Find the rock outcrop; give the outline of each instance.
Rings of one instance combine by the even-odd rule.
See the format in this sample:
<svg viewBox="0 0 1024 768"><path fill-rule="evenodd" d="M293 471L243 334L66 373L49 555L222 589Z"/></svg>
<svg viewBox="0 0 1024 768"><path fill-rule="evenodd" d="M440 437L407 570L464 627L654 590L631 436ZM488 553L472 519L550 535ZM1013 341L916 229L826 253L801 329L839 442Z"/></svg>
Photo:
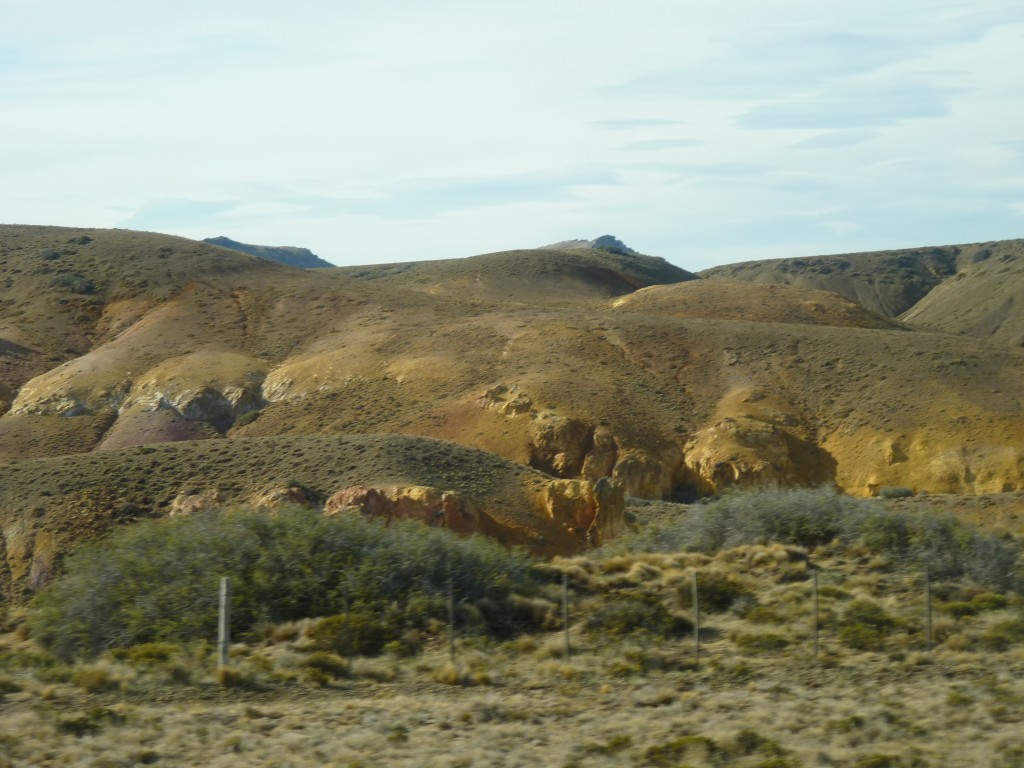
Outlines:
<svg viewBox="0 0 1024 768"><path fill-rule="evenodd" d="M328 498L323 511L328 515L355 512L391 520L398 519L414 519L432 526L446 527L458 533L468 534L483 532L481 512L471 500L463 498L457 493L426 486L403 486L379 488L363 486L353 486L336 492Z"/></svg>
<svg viewBox="0 0 1024 768"><path fill-rule="evenodd" d="M490 513L482 503L455 492L428 486L391 486L387 487L353 486L338 491L328 498L324 508L324 514L360 513L389 520L414 519L432 526L443 527L461 534L483 533L505 541L519 540L525 531L532 530L532 544L543 550L551 543L548 539L570 542L575 549L590 545L598 545L615 537L622 530L625 499L622 485L610 478L602 478L595 483L585 480L553 480L543 485L533 504L533 524L520 522L515 531L508 529L497 514Z"/></svg>
<svg viewBox="0 0 1024 768"><path fill-rule="evenodd" d="M774 424L741 416L724 418L697 432L685 445L686 464L699 494L715 494L729 487L810 486L833 482L835 477L835 461L823 450Z"/></svg>
<svg viewBox="0 0 1024 768"><path fill-rule="evenodd" d="M625 500L623 486L615 480L605 477L595 483L585 480L555 480L545 485L542 496L543 508L548 517L558 525L571 533L585 535L589 544L598 545L614 538L622 529Z"/></svg>

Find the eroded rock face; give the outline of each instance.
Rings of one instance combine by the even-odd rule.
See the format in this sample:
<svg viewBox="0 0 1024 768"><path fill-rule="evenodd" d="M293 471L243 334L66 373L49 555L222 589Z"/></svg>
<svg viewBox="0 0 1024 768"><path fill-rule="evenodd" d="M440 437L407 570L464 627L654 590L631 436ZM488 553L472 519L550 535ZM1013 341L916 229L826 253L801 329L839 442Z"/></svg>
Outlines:
<svg viewBox="0 0 1024 768"><path fill-rule="evenodd" d="M209 489L198 493L181 493L172 500L168 513L168 517L193 514L200 511L217 507L221 505L227 500L227 496L221 491L217 489Z"/></svg>
<svg viewBox="0 0 1024 768"><path fill-rule="evenodd" d="M580 420L550 415L536 421L531 427L530 466L563 477L574 477L581 474L587 455L594 446L594 427Z"/></svg>
<svg viewBox="0 0 1024 768"><path fill-rule="evenodd" d="M672 497L674 490L682 481L683 455L677 446L667 444L659 451L632 448L620 452L612 474L613 478L624 487L626 493L631 496L655 499L667 499Z"/></svg>
<svg viewBox="0 0 1024 768"><path fill-rule="evenodd" d="M828 454L816 446L773 424L745 417L722 419L699 431L688 442L685 448L686 466L699 493L714 494L728 487L807 486L832 482L835 477L835 463Z"/></svg>
<svg viewBox="0 0 1024 768"><path fill-rule="evenodd" d="M486 409L495 408L504 416L511 417L520 415L531 414L533 410L533 402L528 394L515 385L496 385L485 392L479 399L480 406Z"/></svg>
<svg viewBox="0 0 1024 768"><path fill-rule="evenodd" d="M545 484L533 506L533 525L501 520L478 505L476 501L454 492L427 486L372 487L354 486L338 491L326 501L324 514L360 513L388 519L414 519L433 526L444 527L461 534L482 533L506 542L523 542L523 536L539 549L548 549L554 539L567 543L563 547L566 554L589 545L597 545L614 537L622 529L625 497L623 487L611 478L604 478L595 483L585 480L552 480Z"/></svg>
<svg viewBox="0 0 1024 768"><path fill-rule="evenodd" d="M249 497L248 502L254 506L273 509L285 505L296 505L311 508L316 506L316 500L309 490L301 486L295 485L290 486L269 488L256 493Z"/></svg>
<svg viewBox="0 0 1024 768"><path fill-rule="evenodd" d="M598 545L615 537L622 528L625 496L623 486L615 480L605 477L595 483L585 480L553 480L545 486L542 498L545 512L549 518L570 532L585 535L588 543Z"/></svg>
<svg viewBox="0 0 1024 768"><path fill-rule="evenodd" d="M333 515L349 512L357 512L387 519L414 519L433 526L442 526L463 534L481 532L481 514L474 503L451 491L444 491L428 486L411 486L388 488L377 488L362 486L353 486L337 492L328 499L324 508L324 514Z"/></svg>

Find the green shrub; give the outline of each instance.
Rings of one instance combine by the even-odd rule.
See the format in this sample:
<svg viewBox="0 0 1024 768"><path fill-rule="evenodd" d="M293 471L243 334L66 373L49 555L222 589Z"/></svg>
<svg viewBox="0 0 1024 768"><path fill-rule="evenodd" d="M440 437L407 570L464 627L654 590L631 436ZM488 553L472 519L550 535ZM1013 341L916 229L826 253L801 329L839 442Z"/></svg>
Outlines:
<svg viewBox="0 0 1024 768"><path fill-rule="evenodd" d="M843 644L853 649L865 651L880 650L886 638L897 625L895 619L888 615L880 605L871 601L857 600L848 606L839 624L839 638Z"/></svg>
<svg viewBox="0 0 1024 768"><path fill-rule="evenodd" d="M1019 616L995 624L986 631L979 639L979 643L983 649L994 651L1006 651L1013 645L1024 642L1024 617Z"/></svg>
<svg viewBox="0 0 1024 768"><path fill-rule="evenodd" d="M66 560L66 572L32 602L30 621L33 633L62 658L95 654L105 649L149 643L175 643L216 636L219 576L232 577L232 636L244 636L264 625L339 614L347 607L370 616L402 616L405 605L415 609L408 621L414 624L444 605L450 580L460 608L456 620L465 620L473 610L480 630L505 637L525 628L523 613L510 607L513 590L534 590L534 574L527 557L481 537L465 538L412 521L386 522L358 515L327 517L315 511L297 507L268 512L251 510L211 511L184 517L145 521L117 530L104 541L84 545ZM404 626L389 626L390 639L399 636Z"/></svg>
<svg viewBox="0 0 1024 768"><path fill-rule="evenodd" d="M653 745L644 752L644 765L654 766L658 768L675 768L682 765L682 759L713 760L717 761L722 755L720 748L714 740L704 736L686 735L675 739L664 744Z"/></svg>
<svg viewBox="0 0 1024 768"><path fill-rule="evenodd" d="M167 643L146 643L126 649L126 658L136 663L149 664L159 664L169 661L179 648L178 646Z"/></svg>
<svg viewBox="0 0 1024 768"><path fill-rule="evenodd" d="M759 633L755 634L744 634L738 635L735 639L735 643L740 650L750 653L758 653L778 651L784 649L790 645L789 640L782 636L774 633Z"/></svg>
<svg viewBox="0 0 1024 768"><path fill-rule="evenodd" d="M95 292L96 288L92 281L80 274L76 273L63 273L53 278L50 284L54 287L63 289L76 294L90 294Z"/></svg>
<svg viewBox="0 0 1024 768"><path fill-rule="evenodd" d="M671 613L666 607L663 602L655 597L642 595L633 597L615 597L607 599L589 613L585 625L587 631L594 631L620 637L639 631L643 631L657 636L668 637L681 636L693 631L693 624L684 617Z"/></svg>
<svg viewBox="0 0 1024 768"><path fill-rule="evenodd" d="M251 410L243 413L238 416L234 423L234 427L243 427L255 421L260 417L260 410Z"/></svg>
<svg viewBox="0 0 1024 768"><path fill-rule="evenodd" d="M941 603L937 606L938 610L949 614L955 618L960 618L977 614L979 610L972 602L958 601Z"/></svg>
<svg viewBox="0 0 1024 768"><path fill-rule="evenodd" d="M336 654L324 652L317 652L312 654L306 659L305 666L311 669L316 670L332 678L346 677L349 673L349 668L345 660Z"/></svg>
<svg viewBox="0 0 1024 768"><path fill-rule="evenodd" d="M878 496L883 499L895 499L912 497L916 495L912 489L902 486L884 486L878 489Z"/></svg>
<svg viewBox="0 0 1024 768"><path fill-rule="evenodd" d="M118 687L118 681L112 678L107 670L102 668L81 668L76 670L71 674L70 682L87 693L94 693L106 690L114 689Z"/></svg>
<svg viewBox="0 0 1024 768"><path fill-rule="evenodd" d="M1002 594L986 592L974 596L971 600L971 605L979 612L1002 609L1008 606L1009 602L1009 598Z"/></svg>
<svg viewBox="0 0 1024 768"><path fill-rule="evenodd" d="M783 624L790 620L788 616L785 615L773 607L760 605L753 605L740 614L741 618L750 623L755 624Z"/></svg>
<svg viewBox="0 0 1024 768"><path fill-rule="evenodd" d="M697 577L697 593L700 611L704 613L725 612L741 599L751 597L751 591L734 579L722 574L712 572L710 573L699 573ZM692 586L688 584L679 588L679 599L683 608L688 610L693 608Z"/></svg>
<svg viewBox="0 0 1024 768"><path fill-rule="evenodd" d="M328 617L320 621L309 630L308 635L318 649L344 654L365 655L378 655L387 643L397 638L384 623L372 615L365 612L356 611L344 614Z"/></svg>
<svg viewBox="0 0 1024 768"><path fill-rule="evenodd" d="M123 724L125 719L122 713L112 708L96 706L82 712L68 714L61 717L56 721L57 730L75 735L79 737L96 732L105 725L111 724L116 725Z"/></svg>
<svg viewBox="0 0 1024 768"><path fill-rule="evenodd" d="M608 557L629 549L635 552L671 552L683 550L713 552L738 545L775 542L809 548L836 541L847 545L859 540L870 549L891 559L895 564L928 571L935 579L969 578L990 588L1015 589L1021 587L1017 565L1019 546L1009 538L982 532L950 515L923 511L914 513L890 510L878 500L854 499L829 488L810 489L774 489L751 492L730 492L715 500L696 505L668 522L649 525L602 548Z"/></svg>

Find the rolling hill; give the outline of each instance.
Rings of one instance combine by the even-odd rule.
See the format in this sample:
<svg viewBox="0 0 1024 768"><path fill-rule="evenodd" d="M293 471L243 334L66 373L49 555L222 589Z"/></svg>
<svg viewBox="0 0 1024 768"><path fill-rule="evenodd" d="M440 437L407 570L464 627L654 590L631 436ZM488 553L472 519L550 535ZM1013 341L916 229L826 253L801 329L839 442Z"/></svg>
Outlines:
<svg viewBox="0 0 1024 768"><path fill-rule="evenodd" d="M487 484L513 467L529 468L531 483L556 479L580 481L571 493L588 495L605 476L630 497L684 499L737 486L835 484L853 494L872 495L891 485L929 493L978 494L1024 490L1024 354L1015 337L1018 242L734 266L695 276L655 257L568 245L448 260L307 271L198 242L149 233L40 227L0 227L0 462L3 478L53 493L45 503L20 492L3 497L5 548L25 552L34 521L65 519L59 469L88 478L97 520L130 503L132 515L161 514L170 500L191 489L230 499L254 498L296 441L309 441L287 474L302 478L301 469L338 461L345 472L300 481L321 496L349 486L428 486L470 497L489 520L505 519L513 508L529 509L533 522L512 525L538 551L569 551L587 543L567 522L550 527L551 505L527 503L515 482L490 495ZM422 450L418 471L379 473L357 452L335 451L358 439L430 439L455 448ZM448 485L436 480L433 459L462 445L503 463ZM118 469L152 448L173 458L121 482ZM260 461L241 460L259 447Z"/></svg>
<svg viewBox="0 0 1024 768"><path fill-rule="evenodd" d="M1024 239L929 248L750 262L712 268L701 273L701 277L767 284L781 284L832 291L858 302L866 308L885 317L902 319L915 327L970 335L1014 346L1024 345L1024 315L1019 298L1021 281L1024 276Z"/></svg>

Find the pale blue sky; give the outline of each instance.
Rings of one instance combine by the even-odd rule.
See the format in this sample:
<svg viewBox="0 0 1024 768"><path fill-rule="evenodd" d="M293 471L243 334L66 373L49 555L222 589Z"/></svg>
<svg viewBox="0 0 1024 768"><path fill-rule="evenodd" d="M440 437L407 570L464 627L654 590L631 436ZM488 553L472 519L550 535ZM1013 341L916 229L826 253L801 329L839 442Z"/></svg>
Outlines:
<svg viewBox="0 0 1024 768"><path fill-rule="evenodd" d="M446 258L612 233L634 248L693 270L740 260L1024 237L1024 8L1018 0L835 0L719 0L713 4L673 0L523 0L513 3L483 0L279 2L0 0L0 222L146 229L197 238L223 235L250 243L305 246L336 264Z"/></svg>

